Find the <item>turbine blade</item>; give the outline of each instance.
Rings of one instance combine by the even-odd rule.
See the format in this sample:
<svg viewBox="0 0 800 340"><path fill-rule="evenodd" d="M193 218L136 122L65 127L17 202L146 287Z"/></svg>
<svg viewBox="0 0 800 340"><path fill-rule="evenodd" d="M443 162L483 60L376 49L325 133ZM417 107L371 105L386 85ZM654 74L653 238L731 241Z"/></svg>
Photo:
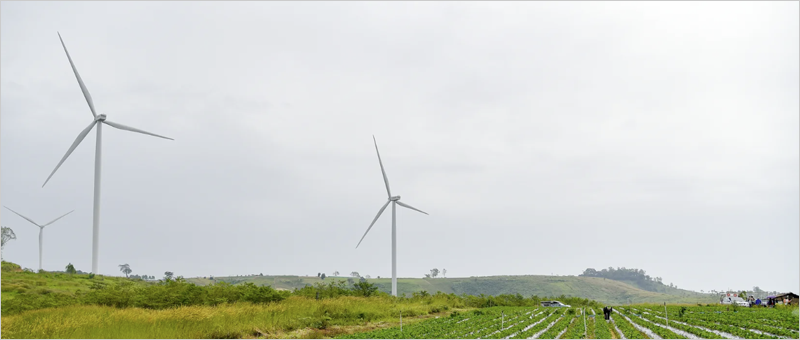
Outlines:
<svg viewBox="0 0 800 340"><path fill-rule="evenodd" d="M31 219L22 215L19 213L11 209L6 206L4 206L5 208L9 210L26 220L32 223L37 226L41 227L42 226L38 224Z"/></svg>
<svg viewBox="0 0 800 340"><path fill-rule="evenodd" d="M55 219L54 220L43 225L40 227L44 227L49 225L53 223L67 215L74 211L75 210L73 210Z"/></svg>
<svg viewBox="0 0 800 340"><path fill-rule="evenodd" d="M166 139L173 140L175 140L174 139L167 137L148 132L139 129L116 123L106 120L103 122L110 126L123 130L131 131L153 136Z"/></svg>
<svg viewBox="0 0 800 340"><path fill-rule="evenodd" d="M399 201L397 201L397 204L404 207L420 212L424 214L429 215L429 214L425 212L415 208L411 206L406 204Z"/></svg>
<svg viewBox="0 0 800 340"><path fill-rule="evenodd" d="M47 179L42 186L43 188L49 180L63 163L68 157L75 149L91 130L97 121L92 121L92 123L80 133L66 153Z"/></svg>
<svg viewBox="0 0 800 340"><path fill-rule="evenodd" d="M90 94L78 72L69 54L61 36L58 32L59 38L67 56L78 82L80 87L94 117L97 117L96 111L93 102L92 98Z"/></svg>
<svg viewBox="0 0 800 340"><path fill-rule="evenodd" d="M365 237L370 230L373 226L382 213L384 211L391 201L387 201L384 205L379 211L375 218L373 220L369 227L365 233L362 237L358 244L356 248L358 248L358 247Z"/></svg>
<svg viewBox="0 0 800 340"><path fill-rule="evenodd" d="M379 160L379 162L381 169L384 181L386 186L388 197L391 198L391 193L389 184L387 176L380 156L376 140L375 139L374 135L373 134L373 138L376 150Z"/></svg>

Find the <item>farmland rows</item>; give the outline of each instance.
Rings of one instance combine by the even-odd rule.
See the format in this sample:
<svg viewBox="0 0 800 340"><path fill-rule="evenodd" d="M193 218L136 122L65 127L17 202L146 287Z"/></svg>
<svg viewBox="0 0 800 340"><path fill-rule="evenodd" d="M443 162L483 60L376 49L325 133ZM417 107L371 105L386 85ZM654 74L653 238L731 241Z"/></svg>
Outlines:
<svg viewBox="0 0 800 340"><path fill-rule="evenodd" d="M725 337L713 332L709 332L696 327L691 326L681 323L677 323L670 320L669 326L676 329L692 334L700 338L705 339L725 339ZM642 318L650 321L657 324L662 325L668 325L664 317L649 312L645 312L641 314Z"/></svg>
<svg viewBox="0 0 800 340"><path fill-rule="evenodd" d="M519 322L524 320L525 317L533 311L522 314L521 315L521 311L518 311L505 317L505 323L502 319L495 324L489 327L485 328L474 334L474 338L481 339L485 339L494 334L505 329L506 329L506 325L510 327Z"/></svg>
<svg viewBox="0 0 800 340"><path fill-rule="evenodd" d="M652 331L660 337L664 339L696 339L697 337L683 331L661 324L655 322L644 318L642 314L636 314L629 310L627 317L631 319L631 321Z"/></svg>
<svg viewBox="0 0 800 340"><path fill-rule="evenodd" d="M729 313L715 311L709 312L689 312L692 316L688 318L680 318L677 311L673 312L674 307L667 307L671 320L679 320L689 325L708 329L726 338L742 338L749 339L776 338L783 337L794 338L797 336L790 330L777 327L764 325L753 318L754 313L762 312L764 310L748 311ZM663 312L649 310L649 312L663 315Z"/></svg>
<svg viewBox="0 0 800 340"><path fill-rule="evenodd" d="M662 339L664 338L652 330L642 326L642 325L638 324L631 319L628 315L622 314L619 310L615 309L614 312L618 314L625 322L641 333L646 335L647 338L652 339Z"/></svg>
<svg viewBox="0 0 800 340"><path fill-rule="evenodd" d="M558 337L559 339L563 338L570 339L584 339L588 333L588 328L584 322L584 318L585 316L581 314L576 316L576 319L563 334Z"/></svg>
<svg viewBox="0 0 800 340"><path fill-rule="evenodd" d="M519 322L513 325L502 330L496 332L485 338L488 339L506 339L520 332L531 325L544 318L544 310L535 314L533 312L529 315Z"/></svg>
<svg viewBox="0 0 800 340"><path fill-rule="evenodd" d="M615 308L608 322L597 315L588 313L596 309L515 307L491 307L463 313L454 312L450 315L404 325L401 332L400 326L366 332L339 336L337 338L362 339L554 339L562 338L575 339L737 339L798 338L798 331L797 318L790 309L741 308L728 312L725 307L713 306L702 307L666 306L666 315L663 306L622 306Z"/></svg>
<svg viewBox="0 0 800 340"><path fill-rule="evenodd" d="M627 339L626 335L623 332L616 324L616 323L613 317L609 316L609 320L608 322L610 326L611 324L611 329L612 333L620 339Z"/></svg>
<svg viewBox="0 0 800 340"><path fill-rule="evenodd" d="M567 314L562 317L554 324L536 338L541 339L556 339L559 334L568 327L573 320L575 316L571 314Z"/></svg>
<svg viewBox="0 0 800 340"><path fill-rule="evenodd" d="M611 318L616 326L627 339L647 339L651 338L646 334L635 327L628 321L623 317L618 314L616 310L612 313Z"/></svg>
<svg viewBox="0 0 800 340"><path fill-rule="evenodd" d="M522 329L512 334L508 335L505 339L517 339L517 335L522 335L534 327L545 321L552 314L557 311L553 309L545 310L538 314L534 319L536 321L526 326Z"/></svg>
<svg viewBox="0 0 800 340"><path fill-rule="evenodd" d="M551 326L561 317L563 312L562 310L554 309L547 317L541 320L537 324L523 332L518 333L516 336L512 337L512 339L525 339L534 338Z"/></svg>

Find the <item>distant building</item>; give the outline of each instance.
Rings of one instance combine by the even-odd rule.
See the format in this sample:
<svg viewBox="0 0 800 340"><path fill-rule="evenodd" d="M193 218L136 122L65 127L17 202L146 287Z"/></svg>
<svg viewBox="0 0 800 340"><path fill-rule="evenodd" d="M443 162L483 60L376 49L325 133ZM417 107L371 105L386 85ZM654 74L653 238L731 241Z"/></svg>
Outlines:
<svg viewBox="0 0 800 340"><path fill-rule="evenodd" d="M788 301L789 306L790 305L797 305L798 303L798 295L794 293L790 292L786 293L775 296L775 299L777 303L784 303L784 301Z"/></svg>

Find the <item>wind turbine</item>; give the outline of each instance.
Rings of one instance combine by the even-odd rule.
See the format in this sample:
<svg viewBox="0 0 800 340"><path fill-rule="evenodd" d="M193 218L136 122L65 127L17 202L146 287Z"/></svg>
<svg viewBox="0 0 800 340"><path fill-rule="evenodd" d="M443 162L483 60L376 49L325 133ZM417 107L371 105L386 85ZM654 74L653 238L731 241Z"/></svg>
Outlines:
<svg viewBox="0 0 800 340"><path fill-rule="evenodd" d="M399 196L392 196L387 176L381 160L377 144L377 143L373 134L373 139L386 188L388 196L388 200L379 211L362 238L359 242L356 248L360 245L364 238L389 204L392 203L392 295L397 297L396 257L396 205L397 205L429 215L429 214L399 201L401 197Z"/></svg>
<svg viewBox="0 0 800 340"><path fill-rule="evenodd" d="M118 129L136 132L166 139L173 140L172 138L162 136L124 125L106 120L106 114L97 114L90 94L76 68L59 33L58 34L61 42L76 78L92 114L94 118L88 127L82 130L61 160L44 183L43 188L49 180L95 125L97 126L95 158L94 195L93 218L92 262L92 273L97 274L98 270L99 223L100 219L100 194L102 135L102 123Z"/></svg>
<svg viewBox="0 0 800 340"><path fill-rule="evenodd" d="M39 227L40 228L39 235L39 270L42 270L42 259L43 237L43 230L44 228L74 211L74 210L67 213L59 217L48 223L41 225L35 222L31 219L22 215L19 213L11 209L6 206L3 206L7 209L11 211L26 220Z"/></svg>

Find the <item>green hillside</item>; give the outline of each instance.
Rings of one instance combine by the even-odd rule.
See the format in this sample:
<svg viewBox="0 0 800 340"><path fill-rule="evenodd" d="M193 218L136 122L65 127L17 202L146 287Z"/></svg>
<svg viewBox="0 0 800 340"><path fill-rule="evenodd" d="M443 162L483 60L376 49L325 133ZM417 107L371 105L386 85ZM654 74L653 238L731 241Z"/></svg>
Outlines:
<svg viewBox="0 0 800 340"><path fill-rule="evenodd" d="M635 286L635 284L597 277L569 276L549 276L532 275L528 276L500 276L461 278L398 278L398 293L410 295L414 292L425 291L432 293L436 292L475 295L519 294L526 297L534 295L541 296L569 296L585 298L608 304L649 303L714 303L718 301L715 296L665 286L661 292L648 291ZM274 288L291 290L323 281L317 277L285 276L238 276L236 277L215 277L214 281L202 278L191 278L186 280L201 285L222 281L234 284L248 282L258 285L269 285ZM391 289L391 278L368 279L382 291L389 293ZM324 281L336 280L347 280L347 277L328 277Z"/></svg>

